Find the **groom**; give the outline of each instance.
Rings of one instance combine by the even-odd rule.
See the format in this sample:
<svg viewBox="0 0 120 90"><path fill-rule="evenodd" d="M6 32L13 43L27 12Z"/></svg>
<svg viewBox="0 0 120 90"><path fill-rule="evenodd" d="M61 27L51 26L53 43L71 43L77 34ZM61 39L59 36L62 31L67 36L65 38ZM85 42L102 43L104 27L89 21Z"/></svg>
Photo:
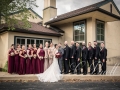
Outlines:
<svg viewBox="0 0 120 90"><path fill-rule="evenodd" d="M63 67L63 59L64 51L60 42L58 45L59 48L58 51L61 55L61 56L58 60L59 65L61 73L62 75Z"/></svg>

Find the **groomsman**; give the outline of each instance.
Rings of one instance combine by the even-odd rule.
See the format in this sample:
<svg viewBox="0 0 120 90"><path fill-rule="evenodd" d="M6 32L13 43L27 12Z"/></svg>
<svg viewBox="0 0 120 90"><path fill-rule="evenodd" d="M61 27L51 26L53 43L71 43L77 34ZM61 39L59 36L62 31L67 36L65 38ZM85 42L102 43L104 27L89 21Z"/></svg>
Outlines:
<svg viewBox="0 0 120 90"><path fill-rule="evenodd" d="M58 60L59 65L61 72L62 75L63 67L63 61L64 49L62 47L61 43L58 44L59 48L58 51L61 55L61 56Z"/></svg>
<svg viewBox="0 0 120 90"><path fill-rule="evenodd" d="M94 52L93 51L93 47L91 46L91 42L89 42L88 45L88 61L90 68L90 74L93 74L93 69L94 71L93 64L93 56Z"/></svg>
<svg viewBox="0 0 120 90"><path fill-rule="evenodd" d="M69 49L68 42L66 40L64 43L65 46L64 51L64 73L67 74L69 73Z"/></svg>
<svg viewBox="0 0 120 90"><path fill-rule="evenodd" d="M97 46L97 41L94 41L94 67L95 69L94 74L98 74L99 72L99 64L98 66L99 57L100 49L98 45Z"/></svg>
<svg viewBox="0 0 120 90"><path fill-rule="evenodd" d="M76 66L78 66L77 69L77 74L81 74L81 67L80 63L81 55L81 49L78 42L76 42L76 58L75 56L76 60Z"/></svg>
<svg viewBox="0 0 120 90"><path fill-rule="evenodd" d="M75 57L76 47L74 41L71 41L70 54L70 63L71 69L71 73L74 74L75 64Z"/></svg>
<svg viewBox="0 0 120 90"><path fill-rule="evenodd" d="M83 75L86 75L87 73L87 58L88 50L85 44L85 42L83 42L82 45L82 61L83 71Z"/></svg>
<svg viewBox="0 0 120 90"><path fill-rule="evenodd" d="M102 63L102 69L101 74L106 74L106 67L107 55L107 49L105 47L104 43L101 43L100 58L100 59Z"/></svg>

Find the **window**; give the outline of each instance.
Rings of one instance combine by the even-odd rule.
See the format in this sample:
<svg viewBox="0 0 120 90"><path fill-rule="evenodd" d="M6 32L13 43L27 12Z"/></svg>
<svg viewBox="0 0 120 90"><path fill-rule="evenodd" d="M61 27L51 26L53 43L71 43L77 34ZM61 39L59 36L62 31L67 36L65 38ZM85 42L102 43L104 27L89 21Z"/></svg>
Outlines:
<svg viewBox="0 0 120 90"><path fill-rule="evenodd" d="M37 39L36 40L36 45L38 48L40 44L43 44L43 40Z"/></svg>
<svg viewBox="0 0 120 90"><path fill-rule="evenodd" d="M27 48L29 44L33 44L32 45L35 43L37 47L38 48L40 44L43 44L44 47L46 41L47 42L49 43L52 42L52 39L45 39L37 38L27 37L23 37L15 36L15 44L14 42L15 45L19 44L22 45L20 46L25 45Z"/></svg>
<svg viewBox="0 0 120 90"><path fill-rule="evenodd" d="M86 32L85 27L85 21L77 21L79 22L75 22L74 25L74 41L82 43L84 41L85 43L85 35L86 37L85 32Z"/></svg>
<svg viewBox="0 0 120 90"><path fill-rule="evenodd" d="M105 27L105 23L102 21L97 20L96 23L96 38L98 42L99 45L101 42L105 42L104 41L105 35L104 37L105 33L104 35Z"/></svg>
<svg viewBox="0 0 120 90"><path fill-rule="evenodd" d="M21 46L24 45L25 45L25 39L23 38L19 38L17 39L16 40L16 44L20 44Z"/></svg>

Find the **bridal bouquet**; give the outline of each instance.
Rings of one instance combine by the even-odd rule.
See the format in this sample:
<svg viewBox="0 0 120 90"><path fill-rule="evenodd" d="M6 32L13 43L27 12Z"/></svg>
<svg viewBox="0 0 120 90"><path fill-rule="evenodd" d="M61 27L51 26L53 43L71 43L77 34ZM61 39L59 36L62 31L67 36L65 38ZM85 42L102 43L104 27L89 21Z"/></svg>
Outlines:
<svg viewBox="0 0 120 90"><path fill-rule="evenodd" d="M9 54L12 56L14 56L14 53L12 52Z"/></svg>
<svg viewBox="0 0 120 90"><path fill-rule="evenodd" d="M27 58L27 54L25 54L24 57Z"/></svg>
<svg viewBox="0 0 120 90"><path fill-rule="evenodd" d="M57 58L60 58L61 56L61 54L59 52L55 54L56 59Z"/></svg>

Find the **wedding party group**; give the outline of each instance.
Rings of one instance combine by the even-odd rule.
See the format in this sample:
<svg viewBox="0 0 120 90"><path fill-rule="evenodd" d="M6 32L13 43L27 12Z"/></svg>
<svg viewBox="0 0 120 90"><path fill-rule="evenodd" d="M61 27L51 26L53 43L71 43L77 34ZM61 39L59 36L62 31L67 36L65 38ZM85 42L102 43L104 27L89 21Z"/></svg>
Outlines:
<svg viewBox="0 0 120 90"><path fill-rule="evenodd" d="M98 66L99 59L102 63L101 67L101 74L105 74L106 72L107 51L103 42L101 43L100 47L98 46L97 41L94 41L94 47L92 47L92 43L90 41L87 48L85 42L82 43L82 47L78 42L71 41L71 45L69 47L67 41L65 41L64 44L64 48L62 48L62 44L61 43L57 44L54 45L51 41L50 45L47 41L44 48L42 44L41 43L38 49L36 46L36 44L30 45L32 44L29 44L27 50L24 48L26 48L23 44L22 47L18 44L16 48L15 48L13 44L12 44L10 49L8 53L8 73L18 73L19 75L26 74L36 74L38 77L40 81L44 81L45 82L49 81L50 82L54 82L60 80L62 77L62 73L67 74L69 73L74 74L76 68L76 73L79 74L83 73L83 75L86 75L88 72L88 67L87 63L89 64L90 70L90 74L96 74L96 76L99 72L99 64ZM83 72L81 72L81 68L83 68Z"/></svg>

